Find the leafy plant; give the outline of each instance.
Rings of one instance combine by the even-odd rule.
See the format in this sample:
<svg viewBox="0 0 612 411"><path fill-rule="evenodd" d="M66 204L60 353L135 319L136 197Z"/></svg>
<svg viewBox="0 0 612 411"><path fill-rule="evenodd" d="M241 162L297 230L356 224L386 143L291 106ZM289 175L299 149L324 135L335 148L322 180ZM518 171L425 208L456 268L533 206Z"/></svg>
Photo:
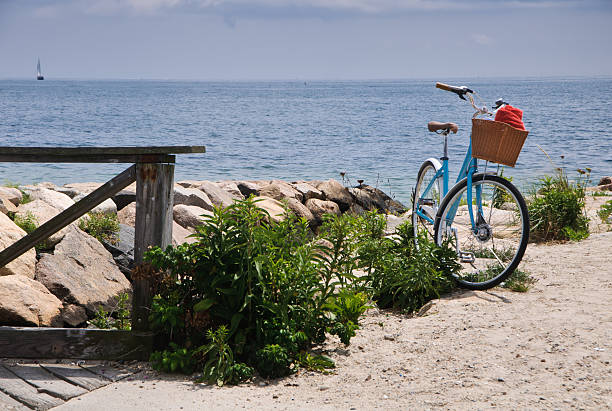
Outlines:
<svg viewBox="0 0 612 411"><path fill-rule="evenodd" d="M608 224L612 223L610 216L612 216L612 200L610 200L605 203L601 205L600 210L598 210L598 215L603 223L608 223Z"/></svg>
<svg viewBox="0 0 612 411"><path fill-rule="evenodd" d="M275 378L289 375L292 371L290 367L292 363L292 361L286 349L277 344L270 344L257 351L256 356L257 364L257 368L260 374L265 378Z"/></svg>
<svg viewBox="0 0 612 411"><path fill-rule="evenodd" d="M116 214L96 213L89 213L89 218L80 220L79 224L79 228L88 233L101 242L106 241L113 244L117 243L118 239L116 235L120 230L118 218Z"/></svg>
<svg viewBox="0 0 612 411"><path fill-rule="evenodd" d="M39 227L38 221L36 217L29 211L24 216L17 214L14 217L14 223L21 228L28 234L32 232Z"/></svg>
<svg viewBox="0 0 612 411"><path fill-rule="evenodd" d="M527 292L529 289L537 280L530 275L527 271L516 269L506 281L502 283L501 287L509 289L516 292Z"/></svg>
<svg viewBox="0 0 612 411"><path fill-rule="evenodd" d="M195 369L197 362L193 351L186 348L183 348L174 343L170 343L171 350L158 351L151 354L149 360L155 370L166 372L181 372L185 374L191 374Z"/></svg>
<svg viewBox="0 0 612 411"><path fill-rule="evenodd" d="M358 323L360 316L369 308L373 308L368 303L368 298L365 293L361 292L357 293L347 290L342 290L336 295L335 295L327 305L335 317L336 323L330 331L338 336L343 344L349 345L351 337L355 336L355 332L359 327Z"/></svg>
<svg viewBox="0 0 612 411"><path fill-rule="evenodd" d="M585 212L585 190L588 180L588 174L574 182L570 181L562 169L558 169L557 175L543 177L527 199L527 204L531 222L530 233L530 240L538 242L556 240L578 240L588 237L588 218Z"/></svg>
<svg viewBox="0 0 612 411"><path fill-rule="evenodd" d="M204 366L203 373L201 380L210 383L215 383L221 387L224 383L235 384L250 379L253 373L253 369L242 363L235 363L233 353L228 343L229 331L223 324L216 330L208 329L207 334L210 343L197 350L200 354L208 356L208 360Z"/></svg>
<svg viewBox="0 0 612 411"><path fill-rule="evenodd" d="M316 371L325 373L329 372L327 370L335 368L335 364L333 360L327 356L319 355L313 355L309 353L303 351L298 354L296 360L299 366L311 371Z"/></svg>
<svg viewBox="0 0 612 411"><path fill-rule="evenodd" d="M122 293L117 297L117 301L108 312L101 306L99 306L94 318L90 321L92 325L96 326L97 328L104 329L131 330L130 309L129 311L130 298L128 293Z"/></svg>

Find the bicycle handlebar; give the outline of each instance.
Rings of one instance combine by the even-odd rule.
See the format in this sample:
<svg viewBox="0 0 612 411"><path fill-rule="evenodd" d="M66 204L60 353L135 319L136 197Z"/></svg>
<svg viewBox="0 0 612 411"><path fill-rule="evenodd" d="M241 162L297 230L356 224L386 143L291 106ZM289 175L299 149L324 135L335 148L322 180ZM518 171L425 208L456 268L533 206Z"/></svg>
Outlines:
<svg viewBox="0 0 612 411"><path fill-rule="evenodd" d="M461 99L465 100L465 99L464 95L468 93L475 93L470 89L465 86L457 87L458 86L453 86L439 82L436 82L436 87L443 90L453 92L457 94Z"/></svg>

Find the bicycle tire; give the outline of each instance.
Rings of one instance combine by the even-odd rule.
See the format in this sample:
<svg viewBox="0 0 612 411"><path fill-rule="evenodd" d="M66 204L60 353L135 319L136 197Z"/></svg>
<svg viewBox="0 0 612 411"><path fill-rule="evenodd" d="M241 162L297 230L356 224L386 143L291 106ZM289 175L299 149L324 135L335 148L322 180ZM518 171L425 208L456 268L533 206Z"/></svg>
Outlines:
<svg viewBox="0 0 612 411"><path fill-rule="evenodd" d="M476 234L472 231L467 202L464 210L460 210L463 197L467 192L467 177L452 187L442 201L436 217L434 230L436 243L441 246L446 240L455 243L462 268L453 276L460 287L475 290L485 290L498 285L504 281L515 271L523 257L529 238L529 218L525 200L517 188L507 180L498 176L479 173L473 175L472 182L473 192L475 187L480 187L483 215L478 227L483 228ZM453 206L457 211L449 229L444 223L448 214L453 212ZM495 210L495 227L491 226ZM467 221L461 226L460 219ZM481 267L476 266L476 257ZM471 257L474 261L466 263ZM495 239L500 247L496 248ZM517 216L521 222L515 222ZM505 223L496 223L505 219ZM489 248L481 247L485 243ZM514 250L509 244L516 246ZM475 192L472 202L474 203ZM490 187L494 188L489 192Z"/></svg>
<svg viewBox="0 0 612 411"><path fill-rule="evenodd" d="M420 228L426 229L433 240L434 236L434 224L430 224L427 220L419 217L416 212L420 195L424 188L429 184L429 180L435 176L438 171L442 168L441 164L436 160L428 159L421 166L417 175L417 180L413 194L412 215L413 234L416 242L418 237L418 232ZM431 214L431 218L435 221L435 217L439 208L441 197L441 188L442 178L438 177L435 183L437 190L434 190L434 195L432 199L434 203ZM434 173L428 180L427 173Z"/></svg>

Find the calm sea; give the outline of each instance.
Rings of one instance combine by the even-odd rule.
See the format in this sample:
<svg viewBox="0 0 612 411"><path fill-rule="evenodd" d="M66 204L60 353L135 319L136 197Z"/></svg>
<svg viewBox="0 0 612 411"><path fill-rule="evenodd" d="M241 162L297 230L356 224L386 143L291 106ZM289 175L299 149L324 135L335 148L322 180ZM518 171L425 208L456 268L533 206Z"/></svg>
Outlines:
<svg viewBox="0 0 612 411"><path fill-rule="evenodd" d="M439 157L442 152L441 137L426 131L428 120L453 121L460 125L459 134L451 138L451 170L456 173L467 146L472 108L453 94L436 89L433 81L267 82L104 81L50 80L0 80L0 146L97 146L206 145L207 154L177 156L176 179L281 179L288 180L341 178L343 172L348 184L355 184L358 179L392 193L399 200L408 203L420 163L429 156ZM591 167L593 180L612 173L612 103L612 79L579 79L460 79L448 83L471 86L488 106L499 97L524 110L524 121L530 133L516 167L505 170L523 189L541 174L553 172L551 162L538 146L546 151L556 166L566 167L572 177L576 168ZM26 183L49 181L59 184L82 181L106 181L127 166L108 164L0 164L0 182Z"/></svg>

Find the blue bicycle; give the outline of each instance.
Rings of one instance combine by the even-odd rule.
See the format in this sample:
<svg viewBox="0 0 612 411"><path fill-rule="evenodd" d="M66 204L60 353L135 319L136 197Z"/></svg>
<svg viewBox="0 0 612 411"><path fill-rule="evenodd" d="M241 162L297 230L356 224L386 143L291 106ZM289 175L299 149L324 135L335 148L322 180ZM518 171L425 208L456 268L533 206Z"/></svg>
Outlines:
<svg viewBox="0 0 612 411"><path fill-rule="evenodd" d="M453 276L461 287L478 290L488 289L501 283L511 275L520 263L527 246L529 234L529 218L524 198L519 191L511 182L499 175L499 164L496 171L487 171L487 160L483 172L479 171L478 159L472 156L472 140L477 122L494 125L492 121L475 120L469 146L455 183L449 190L448 137L450 133L457 133L459 127L453 123L429 122L428 131L439 133L444 139L444 152L440 160L431 157L423 163L419 170L413 196L412 219L417 247L420 232L425 231L439 244L448 243L456 250L461 269ZM477 107L474 101L474 92L465 86L459 87L438 83L435 87L458 94L460 98L470 102L475 111L473 118L495 114L484 107ZM493 109L498 109L506 103L499 99ZM514 165L515 159L506 164ZM479 156L488 160L487 156Z"/></svg>

